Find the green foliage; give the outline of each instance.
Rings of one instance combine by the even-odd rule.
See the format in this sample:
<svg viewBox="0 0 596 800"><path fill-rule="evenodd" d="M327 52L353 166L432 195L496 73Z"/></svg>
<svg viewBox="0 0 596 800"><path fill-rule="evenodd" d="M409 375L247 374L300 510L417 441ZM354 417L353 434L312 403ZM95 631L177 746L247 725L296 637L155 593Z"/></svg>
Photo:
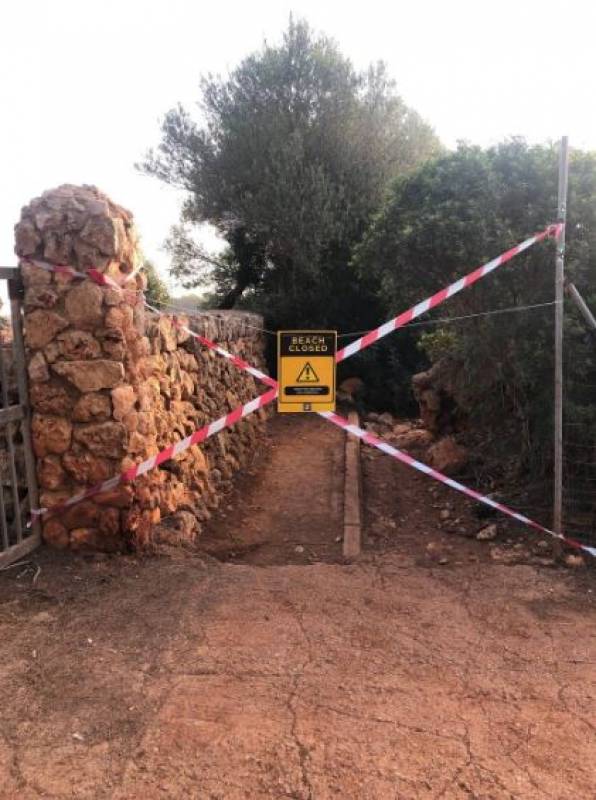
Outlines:
<svg viewBox="0 0 596 800"><path fill-rule="evenodd" d="M253 306L264 311L271 323L279 325L328 325L351 327L370 323L374 315L374 296L348 265L353 244L360 240L390 181L439 151L438 141L429 126L401 100L381 63L359 74L330 39L313 34L306 22L290 23L280 45L267 45L247 58L225 79L209 75L201 83L201 108L205 122L201 128L181 106L170 111L164 119L160 148L149 154L141 169L187 191L182 223L212 223L229 244L229 251L215 259L194 245L184 226L176 228L170 240L174 272L189 287L215 282L221 306L231 307L244 295Z"/></svg>
<svg viewBox="0 0 596 800"><path fill-rule="evenodd" d="M355 254L354 265L361 276L378 283L386 317L404 309L554 221L557 203L557 153L552 146L531 146L516 139L487 150L461 145L457 151L422 166L417 172L395 182L387 202ZM552 444L553 348L553 307L511 314L484 316L455 322L419 337L419 345L433 361L447 354L458 367L454 376L458 406L466 412L473 428L479 436L484 432L496 451L517 453L518 462L536 472L548 468ZM551 302L554 297L554 246L552 242L539 244L470 289L454 297L441 308L439 316L476 314L492 309ZM596 308L596 293L588 278L596 268L596 155L574 151L570 166L567 274ZM577 321L574 310L568 308L566 342L569 386L578 378L596 385L596 362L593 343L585 345L585 329ZM574 394L570 388L567 394L575 419L593 420L595 393L584 388ZM412 362L415 339L399 339L397 333L394 344L399 362ZM503 429L503 420L515 421L507 437ZM413 368L425 365L418 359Z"/></svg>
<svg viewBox="0 0 596 800"><path fill-rule="evenodd" d="M145 292L145 297L148 303L155 305L166 304L171 303L171 298L168 290L164 282L160 279L156 269L151 261L145 259L142 268L147 278L147 288Z"/></svg>
<svg viewBox="0 0 596 800"><path fill-rule="evenodd" d="M444 328L437 330L421 334L418 344L418 348L427 355L434 364L441 359L453 357L457 350L457 337L455 331Z"/></svg>

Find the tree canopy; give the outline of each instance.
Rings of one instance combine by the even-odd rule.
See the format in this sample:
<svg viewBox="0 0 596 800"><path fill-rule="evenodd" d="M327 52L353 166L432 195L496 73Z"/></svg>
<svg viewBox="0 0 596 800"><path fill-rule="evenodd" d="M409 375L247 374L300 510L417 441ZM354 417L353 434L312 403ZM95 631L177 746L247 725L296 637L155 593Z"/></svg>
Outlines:
<svg viewBox="0 0 596 800"><path fill-rule="evenodd" d="M454 152L421 166L416 172L395 182L383 210L378 214L354 258L354 267L363 278L373 280L384 303L384 316L390 317L555 221L557 202L557 151L553 146L532 146L516 138L488 150L462 145ZM474 431L491 436L492 448L533 469L544 469L549 463L552 441L553 351L553 306L511 313L485 315L487 311L549 303L554 300L554 245L542 242L466 291L451 298L433 317L479 316L450 324L412 329L392 342L393 359L409 370L422 367L424 353L432 359L451 359L457 405L469 416ZM596 308L596 293L589 278L596 268L596 155L574 150L570 163L567 274ZM596 427L596 395L583 384L596 384L596 364L593 343L586 340L585 329L571 308L566 316L567 387L566 394L568 411L584 421L593 434ZM508 422L495 426L495 420Z"/></svg>
<svg viewBox="0 0 596 800"><path fill-rule="evenodd" d="M329 38L314 34L306 22L291 21L280 45L268 45L244 59L227 78L209 75L201 81L200 124L181 105L166 114L162 128L162 140L156 152L150 152L141 168L147 173L187 191L181 222L170 241L174 257L174 271L188 288L215 279L222 305L231 306L245 293L283 324L340 324L356 312L354 278L347 266L353 245L361 239L391 180L414 169L420 162L439 151L439 143L431 128L400 99L381 62L360 74ZM214 225L229 245L229 251L215 265L195 243L184 226L207 222Z"/></svg>

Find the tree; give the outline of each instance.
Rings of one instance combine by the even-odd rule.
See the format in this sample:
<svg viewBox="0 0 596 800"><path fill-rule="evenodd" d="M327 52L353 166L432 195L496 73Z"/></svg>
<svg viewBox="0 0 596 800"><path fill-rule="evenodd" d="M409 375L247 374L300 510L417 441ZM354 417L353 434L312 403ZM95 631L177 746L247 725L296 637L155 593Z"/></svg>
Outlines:
<svg viewBox="0 0 596 800"><path fill-rule="evenodd" d="M340 324L360 307L351 295L362 292L347 266L353 244L360 240L391 179L411 170L422 160L438 152L440 146L430 127L402 102L382 63L359 74L328 37L314 35L306 23L291 21L282 42L246 57L227 79L209 75L201 83L202 127L180 106L166 114L158 152L151 152L140 169L188 192L182 215L184 224L212 223L230 245L228 253L214 266L203 251L193 252L193 272L180 260L174 262L174 269L191 287L205 280L205 266L218 285L222 305L230 307L248 290L256 304L284 323ZM182 228L177 228L170 240L171 249L186 250L189 240Z"/></svg>
<svg viewBox="0 0 596 800"><path fill-rule="evenodd" d="M557 204L557 152L553 146L531 146L516 138L487 150L464 145L394 183L387 202L355 254L354 265L358 272L377 282L387 318L406 308L554 221ZM434 317L481 314L465 321L429 328L422 338L418 327L395 337L392 346L395 360L410 372L425 365L424 352L434 360L444 358L450 365L450 381L458 407L468 418L468 430L483 441L483 453L501 467L511 458L520 469L535 474L550 469L552 446L553 348L553 308L548 307L503 315L483 315L485 311L554 301L554 247L543 242L474 286L449 300ZM567 273L596 309L596 295L590 277L596 268L596 155L574 151L570 166ZM596 430L596 392L585 384L596 384L596 361L593 343L586 341L585 331L571 309L566 320L567 386L567 412L582 422L581 435L592 441Z"/></svg>
<svg viewBox="0 0 596 800"><path fill-rule="evenodd" d="M145 292L145 297L148 303L159 306L168 304L172 301L166 285L160 278L154 265L150 260L145 259L142 268L146 275L147 279L147 288Z"/></svg>

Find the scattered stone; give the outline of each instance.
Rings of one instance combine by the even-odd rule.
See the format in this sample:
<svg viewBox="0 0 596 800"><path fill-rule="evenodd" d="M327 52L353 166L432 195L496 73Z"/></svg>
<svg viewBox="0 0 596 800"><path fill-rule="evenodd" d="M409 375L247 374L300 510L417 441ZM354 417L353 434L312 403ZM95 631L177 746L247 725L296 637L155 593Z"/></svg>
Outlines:
<svg viewBox="0 0 596 800"><path fill-rule="evenodd" d="M565 563L568 567L575 568L580 568L585 566L585 562L583 557L578 554L567 554L564 559Z"/></svg>
<svg viewBox="0 0 596 800"><path fill-rule="evenodd" d="M299 554L303 553L304 551L304 547L301 545L297 545L295 548L295 552Z"/></svg>
<svg viewBox="0 0 596 800"><path fill-rule="evenodd" d="M469 456L467 449L458 444L452 436L448 436L441 439L431 446L428 451L428 458L429 462L435 469L448 475L454 474L461 470L468 462Z"/></svg>
<svg viewBox="0 0 596 800"><path fill-rule="evenodd" d="M532 563L539 566L548 567L555 567L556 563L555 559L551 558L541 557L535 557L532 559Z"/></svg>
<svg viewBox="0 0 596 800"><path fill-rule="evenodd" d="M394 439L397 446L404 449L421 448L430 445L434 438L433 434L430 431L420 428L407 431L407 432L396 435L396 429L394 429Z"/></svg>
<svg viewBox="0 0 596 800"><path fill-rule="evenodd" d="M451 516L451 512L449 508L445 508L440 511L440 519L444 521L449 520Z"/></svg>
<svg viewBox="0 0 596 800"><path fill-rule="evenodd" d="M494 540L498 535L498 528L496 524L491 524L481 529L476 535L476 539L480 541L487 541Z"/></svg>

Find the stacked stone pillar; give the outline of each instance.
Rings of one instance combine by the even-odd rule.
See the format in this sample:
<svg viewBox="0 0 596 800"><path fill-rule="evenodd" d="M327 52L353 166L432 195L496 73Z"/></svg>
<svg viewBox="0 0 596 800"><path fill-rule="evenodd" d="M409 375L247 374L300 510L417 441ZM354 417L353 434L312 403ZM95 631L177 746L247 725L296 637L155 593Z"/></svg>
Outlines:
<svg viewBox="0 0 596 800"><path fill-rule="evenodd" d="M128 279L138 262L137 238L130 213L112 202L94 187L64 186L41 195L24 208L15 232L24 285L24 322L27 351L34 451L36 455L41 506L50 507L95 484L116 475L157 450L154 414L145 386L150 345L145 333L142 275ZM141 480L138 484L118 486L43 521L43 537L57 548L119 550L132 543L142 544L152 524L159 521L159 504ZM122 291L57 272L49 272L31 262L37 261L67 265L84 272L91 267L107 274L124 287Z"/></svg>

